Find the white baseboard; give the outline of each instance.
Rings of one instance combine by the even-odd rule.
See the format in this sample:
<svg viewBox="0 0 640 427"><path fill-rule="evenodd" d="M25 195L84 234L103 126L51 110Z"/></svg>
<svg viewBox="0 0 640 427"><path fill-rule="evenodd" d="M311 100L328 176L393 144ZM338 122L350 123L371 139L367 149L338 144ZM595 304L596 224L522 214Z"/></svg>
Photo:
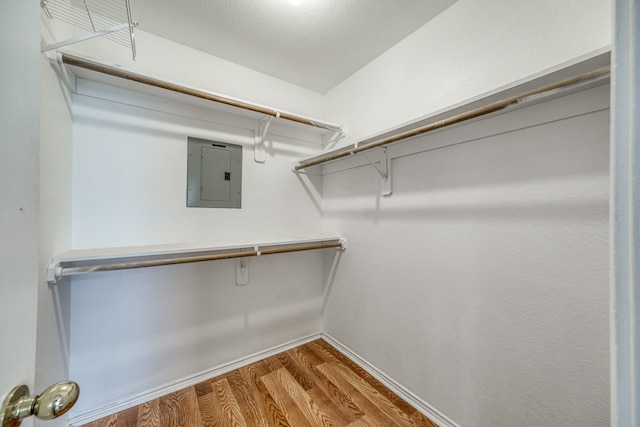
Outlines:
<svg viewBox="0 0 640 427"><path fill-rule="evenodd" d="M323 337L321 331L316 333L294 340L282 344L246 357L241 358L191 376L186 377L143 393L127 397L115 403L84 413L75 415L69 418L68 423L69 427L77 427L155 399L196 384L275 355Z"/></svg>
<svg viewBox="0 0 640 427"><path fill-rule="evenodd" d="M322 339L334 347L348 358L358 365L396 394L426 416L440 427L460 427L460 426L403 386L397 382L346 346L328 334L322 333Z"/></svg>

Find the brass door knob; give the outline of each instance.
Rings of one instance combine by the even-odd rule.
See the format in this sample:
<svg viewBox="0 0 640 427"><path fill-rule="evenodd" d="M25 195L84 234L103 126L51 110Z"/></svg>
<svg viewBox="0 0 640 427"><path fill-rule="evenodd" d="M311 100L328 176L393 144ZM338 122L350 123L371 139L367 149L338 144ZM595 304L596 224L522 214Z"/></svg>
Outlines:
<svg viewBox="0 0 640 427"><path fill-rule="evenodd" d="M29 396L29 389L26 385L22 385L15 388L6 396L0 411L0 417L1 427L18 427L23 419L32 415L44 420L53 419L67 412L74 405L78 398L79 394L79 387L75 382L66 381L54 384L43 391L40 395L34 396Z"/></svg>

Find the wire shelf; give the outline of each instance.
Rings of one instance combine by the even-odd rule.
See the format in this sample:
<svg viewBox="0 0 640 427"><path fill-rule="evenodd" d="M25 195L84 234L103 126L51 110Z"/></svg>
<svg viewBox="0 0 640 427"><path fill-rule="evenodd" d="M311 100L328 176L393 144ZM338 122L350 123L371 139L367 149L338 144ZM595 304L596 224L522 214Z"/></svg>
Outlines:
<svg viewBox="0 0 640 427"><path fill-rule="evenodd" d="M67 23L88 32L90 34L47 46L42 52L95 37L102 36L131 49L134 60L136 56L135 38L133 29L138 23L132 21L130 0L41 0L41 7L49 18Z"/></svg>

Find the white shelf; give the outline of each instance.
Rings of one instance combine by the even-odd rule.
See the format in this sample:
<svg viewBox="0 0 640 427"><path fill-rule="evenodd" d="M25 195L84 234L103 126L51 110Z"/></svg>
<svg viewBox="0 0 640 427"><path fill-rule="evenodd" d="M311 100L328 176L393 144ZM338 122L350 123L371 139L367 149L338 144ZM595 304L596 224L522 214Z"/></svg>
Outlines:
<svg viewBox="0 0 640 427"><path fill-rule="evenodd" d="M370 136L355 143L325 152L321 154L299 160L292 165L293 170L301 165L314 162L330 156L349 153L356 148L417 129L423 126L437 122L493 103L538 88L610 65L610 51L605 51L546 70L519 81L474 98ZM550 91L540 95L530 97L526 103L519 103L502 110L468 120L461 124L452 124L449 128L466 125L522 108L563 96L608 82L610 77L605 77ZM309 166L309 168L317 168L321 174L325 174L325 166L329 166L330 171L336 170L331 165L338 163L346 163L364 165L370 162L355 154L324 162L318 165ZM410 137L385 146L397 146L416 138ZM372 163L381 163L378 159ZM401 155L410 154L403 151Z"/></svg>
<svg viewBox="0 0 640 427"><path fill-rule="evenodd" d="M105 271L100 267L118 265L122 268L109 268L109 270L139 268L130 265L150 262L160 265L203 261L207 259L196 259L192 261L188 259L214 256L223 258L227 255L231 255L227 258L238 258L237 253L242 252L247 252L247 256L256 256L265 255L272 251L293 252L303 250L320 249L313 246L329 245L335 244L338 249L344 250L346 246L346 240L339 236L323 236L323 237L261 242L245 242L232 244L212 245L191 245L187 244L155 245L131 247L85 249L68 251L55 257L48 266L47 274L48 282L52 284L57 282L62 276L89 273L95 271ZM74 269L83 271L64 274L66 268L69 272Z"/></svg>
<svg viewBox="0 0 640 427"><path fill-rule="evenodd" d="M236 98L195 87L186 86L178 82L167 81L150 76L144 75L116 66L103 63L94 59L67 52L61 52L57 59L58 63L74 78L132 92L189 105L227 115L249 119L257 122L261 120L273 119L273 125L271 129L282 128L321 136L339 134L344 136L344 127L340 125L302 115ZM73 90L78 91L81 85L76 85Z"/></svg>

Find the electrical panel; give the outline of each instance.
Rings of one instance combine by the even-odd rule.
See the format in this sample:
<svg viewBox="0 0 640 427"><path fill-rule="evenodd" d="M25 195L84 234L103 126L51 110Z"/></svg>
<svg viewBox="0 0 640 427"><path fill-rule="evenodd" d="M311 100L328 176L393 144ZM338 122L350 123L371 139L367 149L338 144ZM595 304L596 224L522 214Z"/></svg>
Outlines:
<svg viewBox="0 0 640 427"><path fill-rule="evenodd" d="M242 176L242 146L239 145L188 137L187 207L226 208L241 208Z"/></svg>

